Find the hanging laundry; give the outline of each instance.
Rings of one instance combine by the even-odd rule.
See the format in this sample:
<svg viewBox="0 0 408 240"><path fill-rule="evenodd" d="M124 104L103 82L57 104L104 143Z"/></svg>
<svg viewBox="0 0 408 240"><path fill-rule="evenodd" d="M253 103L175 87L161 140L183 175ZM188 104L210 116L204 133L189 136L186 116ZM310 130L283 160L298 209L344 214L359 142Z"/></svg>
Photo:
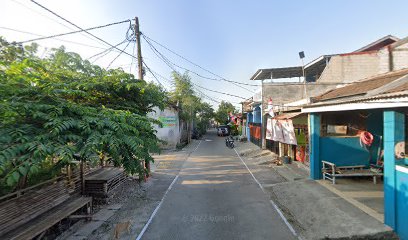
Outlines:
<svg viewBox="0 0 408 240"><path fill-rule="evenodd" d="M266 134L265 138L269 140L273 140L273 129L272 120L273 119L269 118L268 117L267 122Z"/></svg>
<svg viewBox="0 0 408 240"><path fill-rule="evenodd" d="M281 123L277 120L276 119L272 119L272 130L273 128L272 135L272 140L275 141L284 142L283 132L282 131L282 127Z"/></svg>
<svg viewBox="0 0 408 240"><path fill-rule="evenodd" d="M294 129L292 120L290 119L286 119L288 120L279 120L282 126L283 137L284 139L284 143L293 145L297 145L297 141Z"/></svg>

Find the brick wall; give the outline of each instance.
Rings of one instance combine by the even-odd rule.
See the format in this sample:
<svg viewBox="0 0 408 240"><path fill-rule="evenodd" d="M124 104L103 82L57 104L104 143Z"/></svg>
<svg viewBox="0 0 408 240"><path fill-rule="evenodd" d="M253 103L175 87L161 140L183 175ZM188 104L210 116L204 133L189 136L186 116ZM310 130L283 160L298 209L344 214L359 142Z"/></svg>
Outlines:
<svg viewBox="0 0 408 240"><path fill-rule="evenodd" d="M338 55L332 57L329 63L318 80L319 83L324 83L345 82L343 83L351 82L375 75L379 73L380 58L378 52L367 52L369 53L350 54Z"/></svg>
<svg viewBox="0 0 408 240"><path fill-rule="evenodd" d="M398 70L400 69L407 68L408 66L408 43L407 43L397 47L393 50L393 56L394 70Z"/></svg>
<svg viewBox="0 0 408 240"><path fill-rule="evenodd" d="M272 98L273 104L277 105L281 105L292 102L300 100L305 98L304 89L304 85L301 83L293 83L281 84L283 83L278 84L268 83L269 84L264 84L263 109L267 109L267 103L270 97ZM319 95L335 87L335 85L329 84L325 85L321 85L318 83L306 83L307 91L307 96L311 97Z"/></svg>

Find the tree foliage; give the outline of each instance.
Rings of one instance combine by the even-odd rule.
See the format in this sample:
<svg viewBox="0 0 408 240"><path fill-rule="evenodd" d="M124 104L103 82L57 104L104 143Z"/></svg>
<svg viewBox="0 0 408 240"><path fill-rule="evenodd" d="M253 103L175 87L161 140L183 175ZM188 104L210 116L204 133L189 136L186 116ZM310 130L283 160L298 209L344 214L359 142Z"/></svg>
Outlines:
<svg viewBox="0 0 408 240"><path fill-rule="evenodd" d="M211 105L205 102L201 102L200 106L198 108L196 116L197 116L197 127L199 131L201 134L205 134L210 122L214 117L215 113L214 114L214 110Z"/></svg>
<svg viewBox="0 0 408 240"><path fill-rule="evenodd" d="M201 134L205 133L210 120L214 118L214 111L210 104L203 101L194 90L192 82L190 77L187 72L181 74L177 72L173 72L172 77L174 85L174 90L170 93L171 101L179 105L181 109L180 117L184 120L189 122L194 121L197 127Z"/></svg>
<svg viewBox="0 0 408 240"><path fill-rule="evenodd" d="M11 44L0 38L0 179L13 187L25 177L38 171L45 162L52 162L56 168L72 163L75 155L86 161L98 161L104 158L118 166L122 164L127 172L143 174L144 170L140 161L153 161L150 153L158 150L158 141L152 124L158 122L146 116L156 106L163 109L167 100L164 91L156 85L135 78L121 69L106 70L83 59L76 53L68 52L62 47L53 50L49 56L42 58L36 56L36 45L21 47Z"/></svg>
<svg viewBox="0 0 408 240"><path fill-rule="evenodd" d="M230 103L226 101L221 101L215 114L215 119L218 123L222 124L226 124L228 123L228 119L229 113L235 114L237 112L234 106Z"/></svg>

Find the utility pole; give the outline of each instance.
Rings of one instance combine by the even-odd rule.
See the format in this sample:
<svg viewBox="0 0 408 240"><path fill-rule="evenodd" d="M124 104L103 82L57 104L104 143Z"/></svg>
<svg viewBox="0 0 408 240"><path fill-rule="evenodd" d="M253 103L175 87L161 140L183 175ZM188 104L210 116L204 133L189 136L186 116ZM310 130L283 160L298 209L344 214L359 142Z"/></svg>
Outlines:
<svg viewBox="0 0 408 240"><path fill-rule="evenodd" d="M135 26L134 24L135 30L135 34L137 46L137 51L138 69L138 75L140 80L143 80L143 63L141 50L140 33L139 26L139 22L138 17L135 17Z"/></svg>
<svg viewBox="0 0 408 240"><path fill-rule="evenodd" d="M138 69L138 75L140 80L143 80L143 63L141 49L140 35L139 22L138 17L135 17L135 26L134 24L135 30L135 34L137 46L137 51ZM146 178L150 176L150 162L148 161L144 161L144 166L147 170Z"/></svg>

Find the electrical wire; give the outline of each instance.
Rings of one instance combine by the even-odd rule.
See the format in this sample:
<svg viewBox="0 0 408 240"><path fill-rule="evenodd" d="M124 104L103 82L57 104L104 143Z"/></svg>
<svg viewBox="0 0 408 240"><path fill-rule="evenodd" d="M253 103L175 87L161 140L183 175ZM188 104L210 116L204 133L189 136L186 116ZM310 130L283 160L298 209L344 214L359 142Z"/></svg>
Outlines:
<svg viewBox="0 0 408 240"><path fill-rule="evenodd" d="M197 73L189 69L183 67L179 65L172 62L154 47L154 45L150 43L151 42L147 39L146 39L144 35L142 35L145 40L148 44L148 45L152 50L155 54L157 56L169 66L172 70L177 72L177 71L173 66L177 67L184 70L192 73L199 77L210 80L217 81L224 81L219 79L214 78L210 78ZM252 93L254 93L254 91L252 91L246 88L239 85L236 85L239 87L249 91ZM227 81L229 81L228 79Z"/></svg>
<svg viewBox="0 0 408 240"><path fill-rule="evenodd" d="M129 46L130 42L131 41L129 41L123 50L109 63L106 69L110 69L109 68L114 61L124 52L125 52L126 48Z"/></svg>
<svg viewBox="0 0 408 240"><path fill-rule="evenodd" d="M222 100L215 97L210 97L199 90L199 88L212 92L214 92L220 94L227 95L235 97L244 98L234 95L233 95L226 93L213 90L206 88L192 82L191 83L196 90L196 91L200 93L208 99L218 103L220 103ZM172 84L172 81L166 78L160 74L156 72L154 72L155 74L163 79L168 83ZM150 71L152 71L151 68ZM234 103L236 103L235 101Z"/></svg>
<svg viewBox="0 0 408 240"><path fill-rule="evenodd" d="M151 69L149 71L153 73L157 76L158 76L170 85L170 86L173 85L173 82L170 80L166 78L157 72Z"/></svg>
<svg viewBox="0 0 408 240"><path fill-rule="evenodd" d="M157 56L167 65L173 70L173 71L178 72L172 65L176 65L172 63L163 55L163 54L158 51L157 50L154 46L148 43L149 46L156 55ZM192 82L193 86L194 84L195 86L206 90L209 91L217 93L234 97L242 99L246 99L243 97L239 96L223 92L221 92L209 89L196 84Z"/></svg>
<svg viewBox="0 0 408 240"><path fill-rule="evenodd" d="M101 57L99 57L92 62L94 62L99 59L99 58L104 56L106 55L114 49L113 47L110 47L106 49L101 52L98 53L91 56L86 59L87 60L89 60L95 57L99 56ZM113 46L117 47L126 42L127 41L126 39L124 40L119 43ZM101 55L103 56L100 56Z"/></svg>
<svg viewBox="0 0 408 240"><path fill-rule="evenodd" d="M164 87L164 85L162 84L151 70L143 60L142 63L146 68L153 76L160 85L160 86Z"/></svg>
<svg viewBox="0 0 408 240"><path fill-rule="evenodd" d="M148 67L148 71L152 73L152 74L156 79L157 81L157 79L156 75L163 79L164 80L171 85L173 85L173 82L160 74L154 71L149 68ZM214 98L207 95L202 92L193 85L193 89L194 87L196 91L202 95L202 97L213 102L219 103L221 102L214 99Z"/></svg>
<svg viewBox="0 0 408 240"><path fill-rule="evenodd" d="M206 88L194 83L191 83L197 87L204 89L208 91L221 94L234 97L242 99L246 99L246 98L239 96L223 92L218 92L220 91L213 90Z"/></svg>
<svg viewBox="0 0 408 240"><path fill-rule="evenodd" d="M49 36L43 37L41 37L24 41L19 42L16 44L21 44L36 41L43 40L57 37L69 35L84 32L88 32L86 31L93 30L103 28L115 25L120 24L131 21L129 20L123 20L125 21L116 22L98 26L85 29L78 30L65 33L57 34Z"/></svg>
<svg viewBox="0 0 408 240"><path fill-rule="evenodd" d="M20 2L15 0L10 0L20 5L25 8L30 10L35 13L56 23L68 29L73 30L75 30L74 29L54 19L43 14L38 11L33 9L34 8L29 7L24 4ZM84 36L86 36L85 37L94 41L96 40L94 39L89 37L89 36L82 33L80 34Z"/></svg>
<svg viewBox="0 0 408 240"><path fill-rule="evenodd" d="M44 35L38 34L21 30L5 27L1 27L0 25L0 29L9 30L7 31L12 31L25 34L41 37L47 37ZM101 49L106 49L103 47L95 46L86 44L73 41L56 38L51 39L53 40L57 40L58 41L70 43L84 46L89 47Z"/></svg>
<svg viewBox="0 0 408 240"><path fill-rule="evenodd" d="M196 88L193 89L200 94L201 94L201 97L216 103L221 103L220 101L216 100L215 99L215 98L209 96L203 93L203 92Z"/></svg>
<svg viewBox="0 0 408 240"><path fill-rule="evenodd" d="M226 79L204 68L188 59L179 54L160 43L144 34L145 33L141 33L141 34L144 38L147 41L151 41L162 47L170 52L186 61L195 66L215 76L219 78L220 79L218 79L203 77L211 80L212 79L220 81L224 81L232 83L250 86L256 86L258 87L262 85L251 84L243 83ZM252 90L246 89L247 90L253 92ZM194 71L188 70L192 72Z"/></svg>
<svg viewBox="0 0 408 240"><path fill-rule="evenodd" d="M125 51L130 42L130 40L124 49L122 50L118 49L117 46L115 46L96 36L88 31L88 30L92 30L94 28L88 29L84 29L75 24L59 15L51 10L33 0L31 0L31 1L45 10L51 13L61 19L65 21L79 29L81 30L79 31L72 32L70 33L84 32L93 37L111 46L111 48L114 48L120 51L120 52L116 58L112 60L112 61L108 66L108 67L123 53L124 53L134 58L134 56L126 52ZM200 77L205 78L211 80L215 80L219 81L219 79L215 79L206 77L187 69L177 65L171 62L166 58L165 57L164 61L175 66L185 70L193 73ZM146 63L142 61L143 65L149 70L160 85L163 86L162 84L155 75L146 64ZM154 46L144 37L146 35L142 34L144 38L152 48L156 50L160 55L164 57L161 53L157 51ZM131 21L129 20L125 21L119 22L121 23ZM130 30L128 30L127 35L129 31ZM54 36L58 36L60 35L56 35ZM229 81L232 82L234 81Z"/></svg>
<svg viewBox="0 0 408 240"><path fill-rule="evenodd" d="M134 62L134 58L131 58L131 62L129 70L130 73L132 73L132 67ZM135 55L135 51L136 43L135 41L133 45L132 55Z"/></svg>
<svg viewBox="0 0 408 240"><path fill-rule="evenodd" d="M84 32L98 40L120 51L122 50L117 47L116 47L108 42L97 36L87 31L63 17L61 16L49 9L44 6L33 0L30 1L32 2L40 7L54 15L68 23L83 31ZM126 52L122 52L128 56L135 57L130 54Z"/></svg>

